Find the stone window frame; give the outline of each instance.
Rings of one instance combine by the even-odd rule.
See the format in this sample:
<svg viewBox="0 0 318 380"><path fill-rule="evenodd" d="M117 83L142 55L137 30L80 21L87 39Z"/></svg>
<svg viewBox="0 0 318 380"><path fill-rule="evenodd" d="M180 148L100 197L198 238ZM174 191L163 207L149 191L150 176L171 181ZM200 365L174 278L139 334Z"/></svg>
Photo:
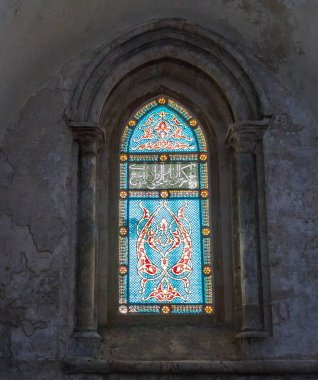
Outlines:
<svg viewBox="0 0 318 380"><path fill-rule="evenodd" d="M131 111L144 101L159 94L164 94L175 98L191 110L201 120L210 136L210 146L214 146L212 135L216 136L212 157L216 158L217 168L214 173L219 174L217 196L226 191L225 211L221 200L221 207L212 218L212 222L227 233L217 243L223 248L215 247L223 259L226 251L227 262L220 263L223 277L220 287L220 302L224 303L217 315L216 324L231 325L239 338L264 338L271 333L270 293L267 246L262 137L270 121L270 113L264 92L244 60L226 41L216 34L181 20L162 20L134 29L104 48L84 73L74 93L73 100L65 115L79 145L78 165L79 179L78 189L77 238L78 255L77 306L73 338L99 340L101 327L110 328L105 307L109 295L107 277L108 260L112 246L107 244L116 240L107 234L106 212L111 191L107 175L114 160L114 138L122 121ZM118 101L125 112L119 113ZM225 280L231 289L225 289ZM136 88L135 83L143 83ZM191 79L195 86L189 85Z"/></svg>
<svg viewBox="0 0 318 380"><path fill-rule="evenodd" d="M154 98L166 97L174 99L191 111L190 107L194 105L183 97L181 87L178 93L172 93L169 89L162 86L158 86L158 77L150 79L153 84L147 83L147 91L145 96L143 87L133 96L132 103L128 102L125 108L126 112L121 112L117 120L112 118L105 123L115 125L109 139L110 143L106 143L104 148L101 152L101 169L104 173L106 169L106 163L109 164L107 184L102 185L101 194L108 193L110 198L108 202L109 206L108 212L109 216L114 215L114 222L109 227L109 232L110 236L118 236L118 228L117 215L118 211L119 175L119 150L121 133L126 121L131 116L129 112L137 109L143 104ZM110 279L108 281L100 282L101 287L112 301L105 308L104 297L100 297L99 307L100 313L100 325L121 326L133 325L136 326L146 324L159 324L169 326L183 325L191 323L208 325L212 323L223 321L224 309L217 304L216 313L211 315L205 314L193 316L187 314L181 315L140 315L136 316L132 315L118 315L117 311L118 307L117 302L118 298L117 287L110 287L110 284L117 284L118 279L117 270L117 263L109 264L110 254L104 254L102 266L109 268ZM218 206L218 180L211 182L211 172L217 177L217 164L215 142L210 132L207 135L207 142L210 160L209 163L209 173L210 191L212 194L211 202L216 206L211 208L211 219L215 226L220 226L217 222ZM116 104L124 96L121 87L125 89L125 84L121 84L113 95L114 101L109 104ZM107 252L118 252L118 241L115 239L108 239L108 247ZM134 81L138 82L139 75L144 78L148 75L151 76L152 67L145 67ZM212 239L213 249L214 252L219 252L217 239ZM105 246L106 242L101 242L100 248L100 252L105 252ZM102 215L100 219L105 221L107 218L101 208ZM216 260L218 261L222 260L221 255L217 255ZM218 289L218 292L223 298L222 289ZM217 276L221 275L220 270L216 271ZM201 123L201 119L192 113ZM100 229L105 231L106 225ZM223 282L218 277L218 283ZM104 114L109 114L108 109ZM110 151L108 158L106 153ZM183 103L187 101L187 106Z"/></svg>
<svg viewBox="0 0 318 380"><path fill-rule="evenodd" d="M164 313L156 314L140 313L134 315L130 314L125 315L118 312L119 301L118 286L112 288L110 292L112 300L116 299L118 303L111 302L107 309L110 311L108 320L111 321L111 325L126 325L127 323L137 325L145 322L152 323L159 323L169 325L173 322L176 326L183 323L190 323L194 321L193 314L182 313L165 315ZM172 97L162 93L161 91L169 92L169 90L159 86L157 86L159 89L155 97L148 98L146 101L138 105L137 109L135 109L128 119L116 128L113 129L117 136L119 131L119 136L111 138L112 146L116 140L115 147L115 152L111 156L108 162L112 162L112 167L109 171L109 178L108 183L113 184L118 184L119 182L118 174L120 169L118 163L119 161L118 152L123 151L123 147L118 139L122 137L122 133L129 120L132 120L134 114L146 105L153 101L157 101L157 106L164 105L170 108L168 104L168 100L172 100L189 112L189 110L184 107L185 106ZM113 185L107 189L109 194L113 193L113 197L109 202L109 215L116 215L115 219L115 223L109 226L110 234L112 236L119 236L118 225L118 208L120 200L118 196L119 190L119 186L115 185L114 187ZM210 313L204 313L204 303L202 300L203 310L200 314L195 314L195 323L209 323L215 319L214 312ZM211 186L210 182L210 168L211 164L209 160L205 161L192 159L187 164L195 162L199 164L203 162L208 165L208 174L207 176L208 186L203 189L208 189L208 197L204 197L211 203L210 190ZM110 284L118 283L118 262L107 266L112 275L111 278L108 282ZM173 151L171 152L163 150L149 152L158 154L159 156L177 153L184 154L191 153L191 151L186 149L182 149L178 152ZM189 132L195 136L195 144L196 148L194 153L200 154L206 152L199 142L198 133ZM113 251L119 253L118 241L116 245L111 242L113 248L109 246L108 252ZM197 121L197 125L202 131L200 119L199 121L195 115L190 113L192 118ZM195 255L192 256L192 263L193 269L197 264L194 259ZM200 180L199 183L195 189L203 190ZM208 219L212 219L212 212L213 207L209 207L210 214ZM217 183L215 183L213 189L213 193L216 194L217 190ZM182 112L176 111L172 108L176 115L182 116ZM211 150L207 143L207 155L209 156ZM153 161L145 159L141 163L150 163ZM189 190L191 188L187 187L182 187L181 189ZM126 153L132 150L128 147L125 151ZM174 190L168 186L165 190ZM146 150L143 152L139 151L139 153L147 154ZM190 130L196 128L189 125ZM213 300L214 298L214 283L213 285ZM214 302L208 305L214 307ZM215 204L217 202L216 197L214 197ZM216 216L216 212L214 212L214 220ZM212 240L209 233L210 240L212 245ZM209 251L216 251L216 246L214 249ZM128 162L133 163L133 162L128 159ZM163 99L164 103L160 103ZM198 166L198 170L200 170L200 166ZM178 195L175 199L179 199ZM199 281L203 280L203 276ZM130 136L132 140L133 135ZM172 163L173 161L167 161Z"/></svg>

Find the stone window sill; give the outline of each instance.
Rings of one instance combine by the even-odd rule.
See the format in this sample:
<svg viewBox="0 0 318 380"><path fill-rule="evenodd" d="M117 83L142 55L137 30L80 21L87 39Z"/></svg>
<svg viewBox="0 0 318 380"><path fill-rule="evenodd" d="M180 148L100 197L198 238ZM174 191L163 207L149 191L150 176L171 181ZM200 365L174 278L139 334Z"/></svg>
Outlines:
<svg viewBox="0 0 318 380"><path fill-rule="evenodd" d="M191 360L181 361L137 361L105 360L82 357L76 358L67 358L62 363L62 368L65 373L94 373L99 374L120 373L133 374L131 373L154 374L178 374L182 373L193 374L221 374L250 375L254 374L271 375L285 375L289 374L298 375L309 375L318 374L318 360L248 360L226 361L195 361Z"/></svg>

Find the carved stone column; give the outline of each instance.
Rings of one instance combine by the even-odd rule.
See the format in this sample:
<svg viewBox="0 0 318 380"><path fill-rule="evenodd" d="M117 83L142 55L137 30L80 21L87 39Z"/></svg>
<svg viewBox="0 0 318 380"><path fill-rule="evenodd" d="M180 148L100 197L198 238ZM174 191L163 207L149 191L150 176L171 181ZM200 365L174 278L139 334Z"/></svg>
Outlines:
<svg viewBox="0 0 318 380"><path fill-rule="evenodd" d="M78 214L78 266L77 270L78 274L78 290L76 323L75 332L73 336L77 338L92 338L98 339L96 315L95 284L96 272L96 213L96 183L97 155L100 144L104 141L104 135L103 130L94 125L86 125L72 123L71 127L74 133L74 138L79 144L79 191Z"/></svg>
<svg viewBox="0 0 318 380"><path fill-rule="evenodd" d="M235 181L237 204L238 230L240 278L242 306L242 322L241 331L238 337L262 337L265 335L264 328L264 313L262 279L262 270L260 248L259 194L264 189L258 189L258 177L257 154L262 154L262 139L264 130L267 128L268 120L263 121L249 121L232 126L227 137L227 143L234 149L235 175Z"/></svg>

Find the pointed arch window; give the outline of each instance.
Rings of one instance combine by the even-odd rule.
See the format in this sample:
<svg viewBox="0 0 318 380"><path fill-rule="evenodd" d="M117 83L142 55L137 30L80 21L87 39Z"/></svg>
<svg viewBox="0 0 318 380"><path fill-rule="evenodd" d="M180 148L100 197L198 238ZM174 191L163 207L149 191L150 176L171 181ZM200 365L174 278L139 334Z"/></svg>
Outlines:
<svg viewBox="0 0 318 380"><path fill-rule="evenodd" d="M211 252L211 238L208 151L205 135L197 119L183 106L173 99L165 96L160 96L146 103L133 114L123 129L120 145L120 183L118 217L119 224L118 261L118 312L124 314L214 314L213 269L213 260Z"/></svg>

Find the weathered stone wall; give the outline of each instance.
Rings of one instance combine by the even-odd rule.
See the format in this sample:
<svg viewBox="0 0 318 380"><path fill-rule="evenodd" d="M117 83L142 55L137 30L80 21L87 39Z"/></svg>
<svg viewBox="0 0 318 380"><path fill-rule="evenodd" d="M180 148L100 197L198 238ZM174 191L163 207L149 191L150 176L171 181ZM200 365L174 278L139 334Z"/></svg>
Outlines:
<svg viewBox="0 0 318 380"><path fill-rule="evenodd" d="M82 72L102 47L131 28L157 19L176 17L198 24L222 35L244 56L265 90L274 118L264 137L267 212L273 330L273 336L259 341L245 342L242 348L245 359L318 359L318 299L316 292L318 285L318 194L317 153L318 142L317 109L318 56L316 45L318 3L314 0L272 0L158 1L152 0L82 1L74 0L49 2L18 0L4 0L0 6L1 85L0 100L0 243L0 379L103 379L98 375L67 375L62 372L59 363L76 344L70 337L74 326L75 280L75 248L76 176L77 154L70 131L63 117ZM106 347L112 360L117 347ZM234 354L225 350L221 356L225 361ZM140 342L141 346L150 344L149 340ZM157 376L143 375L149 379Z"/></svg>

